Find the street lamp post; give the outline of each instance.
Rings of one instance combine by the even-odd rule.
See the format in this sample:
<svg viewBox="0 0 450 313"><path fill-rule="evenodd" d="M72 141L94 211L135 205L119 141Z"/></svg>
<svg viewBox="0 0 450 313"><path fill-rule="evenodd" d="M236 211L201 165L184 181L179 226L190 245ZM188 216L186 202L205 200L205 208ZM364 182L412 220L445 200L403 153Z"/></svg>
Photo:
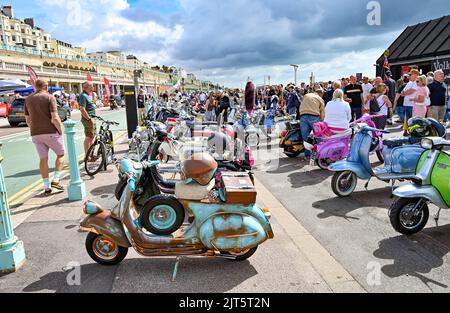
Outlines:
<svg viewBox="0 0 450 313"><path fill-rule="evenodd" d="M18 240L18 239L14 234L13 227L6 189L6 185L2 167L3 156L1 154L1 149L2 145L0 142L0 275L17 271L24 263L26 259L23 242Z"/></svg>
<svg viewBox="0 0 450 313"><path fill-rule="evenodd" d="M299 66L295 64L291 64L290 67L291 65L294 69L294 80L296 87L297 85L297 73Z"/></svg>

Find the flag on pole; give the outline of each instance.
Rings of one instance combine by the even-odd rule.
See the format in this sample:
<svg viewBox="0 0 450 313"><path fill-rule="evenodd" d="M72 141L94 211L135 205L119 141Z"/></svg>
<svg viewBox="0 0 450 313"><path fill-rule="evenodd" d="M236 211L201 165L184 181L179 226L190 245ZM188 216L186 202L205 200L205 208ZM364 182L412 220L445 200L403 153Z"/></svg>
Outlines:
<svg viewBox="0 0 450 313"><path fill-rule="evenodd" d="M38 79L38 77L35 71L29 66L27 66L27 70L29 74L32 86L33 86L34 91L36 91L36 82Z"/></svg>
<svg viewBox="0 0 450 313"><path fill-rule="evenodd" d="M87 81L88 81L92 82L93 80L91 75L89 71L87 74Z"/></svg>
<svg viewBox="0 0 450 313"><path fill-rule="evenodd" d="M105 77L104 76L104 81L106 92L106 96L108 101L111 96L110 85L110 84L109 80Z"/></svg>

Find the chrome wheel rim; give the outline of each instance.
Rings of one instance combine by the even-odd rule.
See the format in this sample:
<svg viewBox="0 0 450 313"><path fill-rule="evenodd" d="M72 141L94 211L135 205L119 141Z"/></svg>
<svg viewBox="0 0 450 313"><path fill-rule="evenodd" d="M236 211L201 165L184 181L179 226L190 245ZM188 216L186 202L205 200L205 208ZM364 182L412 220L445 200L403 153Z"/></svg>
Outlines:
<svg viewBox="0 0 450 313"><path fill-rule="evenodd" d="M92 245L93 251L96 256L100 259L108 261L114 260L117 256L119 252L119 248L115 242L103 236L98 236L94 241Z"/></svg>
<svg viewBox="0 0 450 313"><path fill-rule="evenodd" d="M154 207L150 213L149 217L149 221L151 225L157 229L162 230L168 229L173 226L176 221L177 215L174 209L171 207L167 205L159 205Z"/></svg>
<svg viewBox="0 0 450 313"><path fill-rule="evenodd" d="M424 216L423 210L420 210L418 214L415 214L414 209L416 207L417 203L412 203L403 207L400 212L399 217L399 218L401 225L407 229L413 229L422 223Z"/></svg>

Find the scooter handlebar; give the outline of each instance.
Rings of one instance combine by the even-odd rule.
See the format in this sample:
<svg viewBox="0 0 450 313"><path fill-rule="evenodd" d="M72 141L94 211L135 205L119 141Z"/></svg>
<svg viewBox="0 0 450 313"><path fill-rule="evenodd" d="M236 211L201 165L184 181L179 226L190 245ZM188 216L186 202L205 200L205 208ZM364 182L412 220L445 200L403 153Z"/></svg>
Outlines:
<svg viewBox="0 0 450 313"><path fill-rule="evenodd" d="M135 178L129 175L127 176L129 177L127 182L130 190L133 194L134 193L136 189L136 182Z"/></svg>
<svg viewBox="0 0 450 313"><path fill-rule="evenodd" d="M143 162L142 164L144 168L147 168L159 165L162 163L159 161L145 161L147 162Z"/></svg>
<svg viewBox="0 0 450 313"><path fill-rule="evenodd" d="M364 129L367 131L375 132L379 132L385 134L389 134L390 132L386 130L383 130L370 127L365 127Z"/></svg>

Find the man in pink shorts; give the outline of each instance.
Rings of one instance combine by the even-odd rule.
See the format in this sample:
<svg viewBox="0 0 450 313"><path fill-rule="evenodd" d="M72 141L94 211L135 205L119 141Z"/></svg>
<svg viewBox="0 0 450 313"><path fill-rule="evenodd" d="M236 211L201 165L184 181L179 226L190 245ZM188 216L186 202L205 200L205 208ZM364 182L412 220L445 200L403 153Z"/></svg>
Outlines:
<svg viewBox="0 0 450 313"><path fill-rule="evenodd" d="M59 190L64 190L60 183L62 168L63 170L65 152L62 128L62 124L57 111L57 103L55 97L48 92L48 85L46 81L42 80L36 80L36 92L28 97L25 102L25 109L26 121L31 131L32 141L35 145L40 158L40 172L44 182L44 188L45 194L51 194L53 188ZM50 148L57 156L55 167L55 173L51 184L49 178L48 155Z"/></svg>

